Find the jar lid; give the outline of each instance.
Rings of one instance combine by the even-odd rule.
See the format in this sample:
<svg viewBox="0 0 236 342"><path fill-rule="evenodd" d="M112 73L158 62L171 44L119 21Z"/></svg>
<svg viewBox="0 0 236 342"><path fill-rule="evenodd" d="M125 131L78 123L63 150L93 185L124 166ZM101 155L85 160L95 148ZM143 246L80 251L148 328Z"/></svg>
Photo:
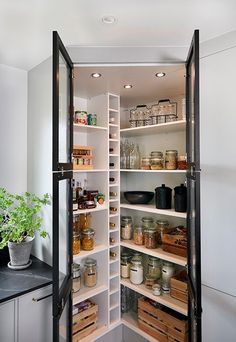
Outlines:
<svg viewBox="0 0 236 342"><path fill-rule="evenodd" d="M74 238L77 237L79 238L80 237L80 233L76 231L73 231L73 236Z"/></svg>
<svg viewBox="0 0 236 342"><path fill-rule="evenodd" d="M97 261L95 259L89 258L85 260L85 264L83 265L88 266L96 266L97 265Z"/></svg>
<svg viewBox="0 0 236 342"><path fill-rule="evenodd" d="M173 266L173 263L172 263L168 261L163 261L163 267L164 265L167 266Z"/></svg>
<svg viewBox="0 0 236 342"><path fill-rule="evenodd" d="M151 152L151 156L154 156L152 157L157 156L163 156L163 153L160 151L153 151Z"/></svg>
<svg viewBox="0 0 236 342"><path fill-rule="evenodd" d="M142 222L146 222L153 223L154 221L155 220L151 217L142 217Z"/></svg>
<svg viewBox="0 0 236 342"><path fill-rule="evenodd" d="M186 161L186 155L180 155L179 157L178 155L178 160L181 161Z"/></svg>
<svg viewBox="0 0 236 342"><path fill-rule="evenodd" d="M142 263L143 262L139 259L132 258L131 263L137 265L141 265Z"/></svg>
<svg viewBox="0 0 236 342"><path fill-rule="evenodd" d="M151 228L146 228L144 231L144 232L149 233L156 233L157 230L154 226L153 228L149 227Z"/></svg>
<svg viewBox="0 0 236 342"><path fill-rule="evenodd" d="M132 221L132 217L130 216L122 216L121 219L123 221L127 221L128 222Z"/></svg>
<svg viewBox="0 0 236 342"><path fill-rule="evenodd" d="M166 150L166 153L169 154L176 154L179 152L176 150Z"/></svg>
<svg viewBox="0 0 236 342"><path fill-rule="evenodd" d="M73 262L72 267L73 271L79 271L80 269L80 264L74 263Z"/></svg>
<svg viewBox="0 0 236 342"><path fill-rule="evenodd" d="M126 252L122 252L124 253L121 253L121 258L127 258L125 257L130 258L130 254Z"/></svg>
<svg viewBox="0 0 236 342"><path fill-rule="evenodd" d="M158 220L157 219L156 224L164 226L169 226L169 222L166 220Z"/></svg>
<svg viewBox="0 0 236 342"><path fill-rule="evenodd" d="M95 233L95 231L91 228L87 228L89 229L84 229L82 232L83 235L94 235Z"/></svg>
<svg viewBox="0 0 236 342"><path fill-rule="evenodd" d="M80 112L82 111L78 110L74 112L77 114L78 113L82 113Z"/></svg>
<svg viewBox="0 0 236 342"><path fill-rule="evenodd" d="M155 282L156 278L156 277L152 275L148 274L146 274L145 279L148 280L154 280Z"/></svg>
<svg viewBox="0 0 236 342"><path fill-rule="evenodd" d="M149 256L149 261L153 261L160 262L160 259L153 256Z"/></svg>

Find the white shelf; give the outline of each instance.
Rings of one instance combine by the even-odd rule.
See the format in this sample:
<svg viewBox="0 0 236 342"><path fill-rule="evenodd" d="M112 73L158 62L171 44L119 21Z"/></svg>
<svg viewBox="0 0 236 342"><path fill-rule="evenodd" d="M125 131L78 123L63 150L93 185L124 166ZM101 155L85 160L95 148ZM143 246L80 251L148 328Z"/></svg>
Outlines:
<svg viewBox="0 0 236 342"><path fill-rule="evenodd" d="M108 172L108 169L93 169L91 170L73 170L73 173L89 173L104 172Z"/></svg>
<svg viewBox="0 0 236 342"><path fill-rule="evenodd" d="M75 133L79 132L88 133L96 131L106 131L107 129L107 127L100 126L84 125L74 124L76 123L73 124L74 130Z"/></svg>
<svg viewBox="0 0 236 342"><path fill-rule="evenodd" d="M107 325L100 325L102 326L98 326L96 330L92 333L85 337L81 339L80 338L80 342L90 342L95 341L100 337L102 336L109 331Z"/></svg>
<svg viewBox="0 0 236 342"><path fill-rule="evenodd" d="M110 197L109 202L115 202L119 201L119 198L111 198Z"/></svg>
<svg viewBox="0 0 236 342"><path fill-rule="evenodd" d="M83 258L87 257L100 252L105 251L108 249L108 246L101 244L99 245L95 245L94 249L90 251L87 251L81 250L79 254L73 256L73 262L75 262L75 263L79 261Z"/></svg>
<svg viewBox="0 0 236 342"><path fill-rule="evenodd" d="M150 249L146 248L142 245L136 245L133 240L122 240L120 243L121 246L146 254L152 256L174 263L178 265L185 266L187 265L187 260L186 258L163 251L162 248Z"/></svg>
<svg viewBox="0 0 236 342"><path fill-rule="evenodd" d="M120 140L116 139L109 138L109 141L112 142L118 142Z"/></svg>
<svg viewBox="0 0 236 342"><path fill-rule="evenodd" d="M118 129L118 125L116 124L109 123L109 127L117 127Z"/></svg>
<svg viewBox="0 0 236 342"><path fill-rule="evenodd" d="M108 206L106 205L100 205L95 208L91 209L85 209L81 210L73 211L73 215L77 215L82 214L95 212L105 210L109 209L108 208Z"/></svg>
<svg viewBox="0 0 236 342"><path fill-rule="evenodd" d="M115 273L110 274L109 279L113 279L114 278L119 277L120 274L117 272L113 272Z"/></svg>
<svg viewBox="0 0 236 342"><path fill-rule="evenodd" d="M154 204L140 204L138 205L134 204L130 204L122 203L121 205L120 203L120 208L130 209L133 210L146 212L150 213L163 215L168 216L176 217L186 219L187 215L185 214L187 213L177 212L173 209L167 209L165 210L161 209L157 209Z"/></svg>
<svg viewBox="0 0 236 342"><path fill-rule="evenodd" d="M151 135L159 133L168 133L173 132L184 131L186 128L186 121L180 120L178 121L165 123L161 124L145 126L130 128L121 129L120 132L121 136L126 137Z"/></svg>
<svg viewBox="0 0 236 342"><path fill-rule="evenodd" d="M117 172L121 170L118 169L109 169L110 172Z"/></svg>
<svg viewBox="0 0 236 342"><path fill-rule="evenodd" d="M109 233L116 232L120 230L119 228L113 229L110 228L109 231Z"/></svg>
<svg viewBox="0 0 236 342"><path fill-rule="evenodd" d="M119 184L117 183L111 183L110 182L109 187L119 186Z"/></svg>
<svg viewBox="0 0 236 342"><path fill-rule="evenodd" d="M113 259L115 260L111 259L109 260L109 264L111 264L115 263L119 261L118 257L117 259Z"/></svg>
<svg viewBox="0 0 236 342"><path fill-rule="evenodd" d="M152 291L147 289L144 284L136 285L132 284L129 279L121 279L121 284L153 300L182 314L186 316L187 316L187 304L184 303L178 300L173 298L168 294L163 294L159 296L152 295Z"/></svg>
<svg viewBox="0 0 236 342"><path fill-rule="evenodd" d="M186 170L164 170L166 169L160 170L150 170L134 169L120 169L121 172L125 172L138 173L159 173L163 174L168 173L173 174L171 173L176 174L186 174Z"/></svg>
<svg viewBox="0 0 236 342"><path fill-rule="evenodd" d="M138 327L138 319L136 314L132 312L133 313L129 312L131 313L126 313L122 314L121 322L127 327L140 335L150 342L158 342L157 339L156 339L142 330Z"/></svg>
<svg viewBox="0 0 236 342"><path fill-rule="evenodd" d="M111 218L119 216L119 213L115 213L117 214L110 214L109 217Z"/></svg>
<svg viewBox="0 0 236 342"><path fill-rule="evenodd" d="M107 109L109 110L109 112L119 113L119 110L114 109L112 108Z"/></svg>
<svg viewBox="0 0 236 342"><path fill-rule="evenodd" d="M112 245L109 245L109 247L110 249L116 247L117 247L121 244L120 243L116 243Z"/></svg>
<svg viewBox="0 0 236 342"><path fill-rule="evenodd" d="M116 304L112 306L109 308L109 311L111 311L119 307L119 304Z"/></svg>
<svg viewBox="0 0 236 342"><path fill-rule="evenodd" d="M119 154L109 154L109 157L119 157Z"/></svg>
<svg viewBox="0 0 236 342"><path fill-rule="evenodd" d="M109 291L109 295L115 294L115 293L119 292L119 288L115 288L115 289Z"/></svg>
<svg viewBox="0 0 236 342"><path fill-rule="evenodd" d="M90 287L85 287L81 288L79 292L74 294L73 295L73 305L74 305L83 301L91 297L99 294L109 289L108 288L108 287L104 285L99 285L94 287L88 288Z"/></svg>

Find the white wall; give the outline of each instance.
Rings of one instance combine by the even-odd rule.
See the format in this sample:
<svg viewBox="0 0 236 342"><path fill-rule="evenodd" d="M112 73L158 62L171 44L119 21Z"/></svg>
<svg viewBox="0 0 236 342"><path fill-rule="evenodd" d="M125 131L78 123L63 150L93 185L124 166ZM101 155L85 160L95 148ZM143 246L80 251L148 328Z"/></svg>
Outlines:
<svg viewBox="0 0 236 342"><path fill-rule="evenodd" d="M20 193L27 190L27 73L26 71L14 68L4 65L0 65L0 140L0 161L1 165L0 180L0 186L5 187L11 192Z"/></svg>

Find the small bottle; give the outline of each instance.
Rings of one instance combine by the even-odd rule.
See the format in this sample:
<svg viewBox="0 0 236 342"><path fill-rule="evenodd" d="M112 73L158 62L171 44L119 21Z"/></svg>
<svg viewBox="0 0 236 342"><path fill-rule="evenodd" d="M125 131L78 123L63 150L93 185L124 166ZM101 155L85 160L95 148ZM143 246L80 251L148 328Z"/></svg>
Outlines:
<svg viewBox="0 0 236 342"><path fill-rule="evenodd" d="M110 177L109 180L111 182L115 182L115 178L114 177Z"/></svg>
<svg viewBox="0 0 236 342"><path fill-rule="evenodd" d="M109 163L109 167L114 167L115 165L115 163Z"/></svg>
<svg viewBox="0 0 236 342"><path fill-rule="evenodd" d="M76 186L74 185L74 181L73 184L73 211L77 211L78 209L78 204L77 197Z"/></svg>
<svg viewBox="0 0 236 342"><path fill-rule="evenodd" d="M109 152L112 153L114 152L114 149L113 148L109 148Z"/></svg>

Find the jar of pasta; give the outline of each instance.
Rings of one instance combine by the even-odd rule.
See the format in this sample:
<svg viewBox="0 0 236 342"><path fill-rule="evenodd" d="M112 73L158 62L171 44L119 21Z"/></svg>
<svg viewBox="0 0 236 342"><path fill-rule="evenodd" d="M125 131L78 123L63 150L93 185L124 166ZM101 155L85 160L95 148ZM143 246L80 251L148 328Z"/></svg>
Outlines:
<svg viewBox="0 0 236 342"><path fill-rule="evenodd" d="M144 243L146 248L153 249L157 248L157 232L156 228L148 228L144 230Z"/></svg>
<svg viewBox="0 0 236 342"><path fill-rule="evenodd" d="M173 170L177 169L177 166L178 154L177 150L166 150L165 161L165 168L168 170Z"/></svg>
<svg viewBox="0 0 236 342"><path fill-rule="evenodd" d="M144 243L144 234L142 224L136 224L134 228L133 237L134 243L137 245L143 245Z"/></svg>
<svg viewBox="0 0 236 342"><path fill-rule="evenodd" d="M73 231L73 246L72 244L73 255L79 254L80 252L80 235L77 231Z"/></svg>
<svg viewBox="0 0 236 342"><path fill-rule="evenodd" d="M89 228L82 231L82 239L81 241L82 245L82 249L88 251L93 250L94 248L94 243L95 243L94 239L95 231L93 229Z"/></svg>
<svg viewBox="0 0 236 342"><path fill-rule="evenodd" d="M97 281L97 262L95 259L89 258L85 260L84 269L84 285L88 287L92 287L96 285Z"/></svg>

